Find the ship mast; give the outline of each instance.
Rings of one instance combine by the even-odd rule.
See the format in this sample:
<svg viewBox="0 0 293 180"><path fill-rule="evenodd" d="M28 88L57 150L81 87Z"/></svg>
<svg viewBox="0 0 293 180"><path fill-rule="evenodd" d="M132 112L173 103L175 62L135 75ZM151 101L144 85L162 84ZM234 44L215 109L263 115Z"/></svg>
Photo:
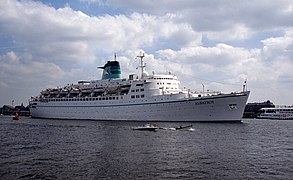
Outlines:
<svg viewBox="0 0 293 180"><path fill-rule="evenodd" d="M144 68L146 67L144 62L143 61L144 56L145 57L144 53L140 52L139 56L138 54L137 57L138 58L140 59L140 65L137 67L141 68L141 78L143 78L144 74L143 76L144 72Z"/></svg>

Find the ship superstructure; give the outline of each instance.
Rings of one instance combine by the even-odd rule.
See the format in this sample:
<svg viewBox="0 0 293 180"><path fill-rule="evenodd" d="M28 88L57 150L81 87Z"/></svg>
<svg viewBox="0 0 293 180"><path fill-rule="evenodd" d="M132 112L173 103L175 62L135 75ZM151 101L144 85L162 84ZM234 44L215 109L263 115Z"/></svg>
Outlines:
<svg viewBox="0 0 293 180"><path fill-rule="evenodd" d="M153 121L241 121L246 102L249 95L249 91L238 92L226 94L219 92L192 92L188 89L180 88L180 82L176 76L172 73L164 74L154 74L149 75L145 70L145 65L143 61L144 54L140 54L138 57L140 61L140 66L141 71L140 75L136 74L130 74L128 78L122 78L120 66L116 58L112 61L108 61L104 66L99 68L103 69L102 80L80 81L76 84L67 85L60 88L51 88L41 91L41 94L31 99L30 104L30 110L33 117L44 118L69 119L111 120Z"/></svg>

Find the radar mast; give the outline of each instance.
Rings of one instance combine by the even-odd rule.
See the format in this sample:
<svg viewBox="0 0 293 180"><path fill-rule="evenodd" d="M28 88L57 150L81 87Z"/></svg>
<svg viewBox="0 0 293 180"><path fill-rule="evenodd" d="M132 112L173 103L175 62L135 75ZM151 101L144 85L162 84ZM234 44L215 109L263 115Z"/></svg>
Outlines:
<svg viewBox="0 0 293 180"><path fill-rule="evenodd" d="M139 64L138 68L141 68L141 78L145 77L144 76L144 69L146 66L144 62L143 61L144 56L145 57L144 53L140 52L140 53L141 54L137 55L137 59L138 57L140 61L140 66Z"/></svg>

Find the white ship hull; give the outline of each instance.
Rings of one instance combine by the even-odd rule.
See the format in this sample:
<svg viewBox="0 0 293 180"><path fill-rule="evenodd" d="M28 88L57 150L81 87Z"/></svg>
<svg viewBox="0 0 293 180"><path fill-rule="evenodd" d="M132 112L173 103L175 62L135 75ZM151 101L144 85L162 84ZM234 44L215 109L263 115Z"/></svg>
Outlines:
<svg viewBox="0 0 293 180"><path fill-rule="evenodd" d="M211 96L186 98L178 96L167 95L155 97L147 100L142 99L128 100L116 100L119 99L105 101L101 101L94 99L88 99L88 101L68 101L54 102L50 101L46 102L31 102L31 111L32 117L56 119L75 119L98 120L115 120L138 121L185 121L194 122L198 121L203 122L212 122L225 121L229 122L236 121L241 121L243 113L249 94L249 92L242 92L240 93L226 94Z"/></svg>

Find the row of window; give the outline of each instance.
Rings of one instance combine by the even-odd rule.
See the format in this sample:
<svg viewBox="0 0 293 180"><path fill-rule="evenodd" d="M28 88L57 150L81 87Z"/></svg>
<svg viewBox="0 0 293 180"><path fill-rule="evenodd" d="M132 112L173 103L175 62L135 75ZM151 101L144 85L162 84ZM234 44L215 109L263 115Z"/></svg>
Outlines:
<svg viewBox="0 0 293 180"><path fill-rule="evenodd" d="M43 99L40 101L47 101L45 102L52 101L57 101L55 102L64 101L90 101L105 100L119 100L119 97L118 96L115 96L111 97L101 97L97 98L93 97L85 98L72 98L56 99ZM120 99L123 99L122 95L121 97L120 95Z"/></svg>
<svg viewBox="0 0 293 180"><path fill-rule="evenodd" d="M285 112L292 112L293 114L293 109L270 109L266 110L267 113L271 113L282 112L280 113Z"/></svg>
<svg viewBox="0 0 293 180"><path fill-rule="evenodd" d="M171 87L166 87L166 89L179 89L177 88L172 88L174 87L169 88Z"/></svg>
<svg viewBox="0 0 293 180"><path fill-rule="evenodd" d="M143 89L136 89L134 90L134 89L130 91L132 92L139 92L139 91L143 92L145 90Z"/></svg>
<svg viewBox="0 0 293 180"><path fill-rule="evenodd" d="M142 95L133 95L131 96L132 100L134 98L144 98L145 97L143 93Z"/></svg>
<svg viewBox="0 0 293 180"><path fill-rule="evenodd" d="M155 78L153 79L164 80L173 80L173 78Z"/></svg>
<svg viewBox="0 0 293 180"><path fill-rule="evenodd" d="M157 85L161 85L164 84L162 85L166 84L163 82L157 82ZM168 85L171 85L172 83L165 83ZM177 83L173 83L174 84L172 85L177 85Z"/></svg>

